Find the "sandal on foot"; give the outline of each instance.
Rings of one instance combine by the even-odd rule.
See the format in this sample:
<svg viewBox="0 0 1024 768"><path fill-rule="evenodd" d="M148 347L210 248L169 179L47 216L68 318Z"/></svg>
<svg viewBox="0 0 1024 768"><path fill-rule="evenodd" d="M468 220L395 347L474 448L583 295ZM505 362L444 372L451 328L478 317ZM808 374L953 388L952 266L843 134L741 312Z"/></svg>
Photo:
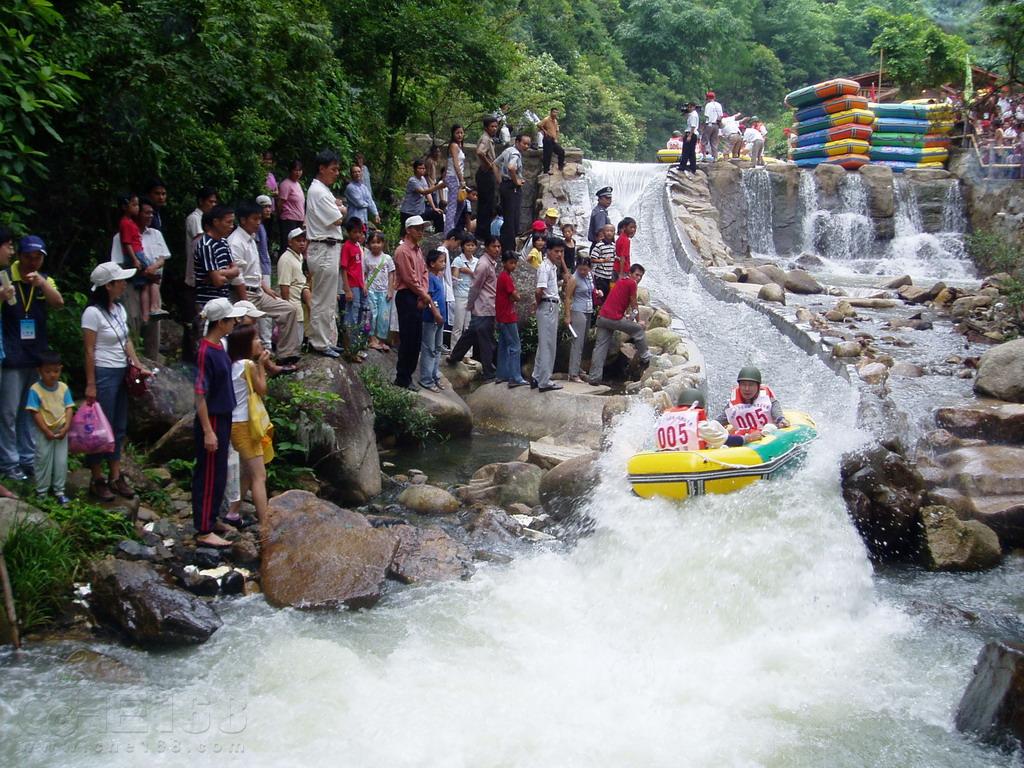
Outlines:
<svg viewBox="0 0 1024 768"><path fill-rule="evenodd" d="M220 548L230 547L232 543L222 538L215 533L212 532L207 534L195 537L196 543L205 546Z"/></svg>

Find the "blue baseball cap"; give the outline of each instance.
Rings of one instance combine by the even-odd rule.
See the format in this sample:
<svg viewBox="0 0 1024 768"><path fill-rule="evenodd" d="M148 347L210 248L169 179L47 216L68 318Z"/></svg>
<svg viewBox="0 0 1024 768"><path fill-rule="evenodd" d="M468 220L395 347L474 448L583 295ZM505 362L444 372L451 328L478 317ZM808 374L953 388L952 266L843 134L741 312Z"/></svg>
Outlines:
<svg viewBox="0 0 1024 768"><path fill-rule="evenodd" d="M27 253L40 252L47 256L45 244L41 237L33 235L24 236L19 242L18 247L18 253Z"/></svg>

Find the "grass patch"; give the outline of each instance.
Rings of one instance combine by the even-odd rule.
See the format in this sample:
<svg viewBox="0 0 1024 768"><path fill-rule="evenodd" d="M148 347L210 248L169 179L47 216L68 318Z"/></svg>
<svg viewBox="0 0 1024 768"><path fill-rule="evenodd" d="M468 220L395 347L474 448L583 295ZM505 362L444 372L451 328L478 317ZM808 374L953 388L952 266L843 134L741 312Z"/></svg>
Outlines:
<svg viewBox="0 0 1024 768"><path fill-rule="evenodd" d="M30 504L46 513L54 525L35 522L21 522L13 527L3 548L11 579L19 621L23 630L28 631L53 621L58 615L66 602L74 581L83 574L90 560L120 541L135 536L131 522L119 514L81 500L74 500L64 508L51 499L33 499Z"/></svg>
<svg viewBox="0 0 1024 768"><path fill-rule="evenodd" d="M422 407L412 392L393 385L382 370L376 366L363 366L359 371L359 376L371 396L375 417L374 427L378 436L393 435L400 441L425 442L429 439L439 439L433 416Z"/></svg>

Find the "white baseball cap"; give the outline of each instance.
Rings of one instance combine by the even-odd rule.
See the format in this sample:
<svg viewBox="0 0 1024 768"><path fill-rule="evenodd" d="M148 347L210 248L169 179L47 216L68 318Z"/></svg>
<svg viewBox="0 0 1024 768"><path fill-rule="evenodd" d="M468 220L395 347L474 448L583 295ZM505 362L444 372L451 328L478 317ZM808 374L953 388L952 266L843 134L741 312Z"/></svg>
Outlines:
<svg viewBox="0 0 1024 768"><path fill-rule="evenodd" d="M415 215L410 217L406 220L405 225L406 229L413 227L421 227L426 225L428 223L421 217L423 216Z"/></svg>
<svg viewBox="0 0 1024 768"><path fill-rule="evenodd" d="M289 241L298 237L307 235L305 229L301 227L297 227L288 232L287 238Z"/></svg>
<svg viewBox="0 0 1024 768"><path fill-rule="evenodd" d="M118 264L111 261L100 263L92 272L90 278L92 284L91 291L98 287L104 286L115 280L126 280L134 276L137 270L133 268L127 269L123 268Z"/></svg>
<svg viewBox="0 0 1024 768"><path fill-rule="evenodd" d="M246 308L234 305L226 298L221 297L208 301L204 307L201 314L203 318L211 323L230 318L237 318L245 316L247 312Z"/></svg>
<svg viewBox="0 0 1024 768"><path fill-rule="evenodd" d="M245 311L245 316L253 318L259 318L265 316L267 313L258 309L253 303L247 300L241 300L234 303L234 308L243 308Z"/></svg>
<svg viewBox="0 0 1024 768"><path fill-rule="evenodd" d="M267 195L259 195L256 199L256 204L261 207L269 206L273 204L272 199Z"/></svg>

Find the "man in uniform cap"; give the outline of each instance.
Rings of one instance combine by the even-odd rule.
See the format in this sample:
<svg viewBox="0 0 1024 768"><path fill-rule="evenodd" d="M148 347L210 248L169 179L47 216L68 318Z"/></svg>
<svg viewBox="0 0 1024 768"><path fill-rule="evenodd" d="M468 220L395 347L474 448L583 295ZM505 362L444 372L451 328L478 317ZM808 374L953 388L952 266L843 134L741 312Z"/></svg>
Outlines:
<svg viewBox="0 0 1024 768"><path fill-rule="evenodd" d="M591 213L588 229L588 241L593 244L599 240L601 229L610 222L608 214L608 210L612 201L612 187L608 186L598 190L596 194L598 201Z"/></svg>

